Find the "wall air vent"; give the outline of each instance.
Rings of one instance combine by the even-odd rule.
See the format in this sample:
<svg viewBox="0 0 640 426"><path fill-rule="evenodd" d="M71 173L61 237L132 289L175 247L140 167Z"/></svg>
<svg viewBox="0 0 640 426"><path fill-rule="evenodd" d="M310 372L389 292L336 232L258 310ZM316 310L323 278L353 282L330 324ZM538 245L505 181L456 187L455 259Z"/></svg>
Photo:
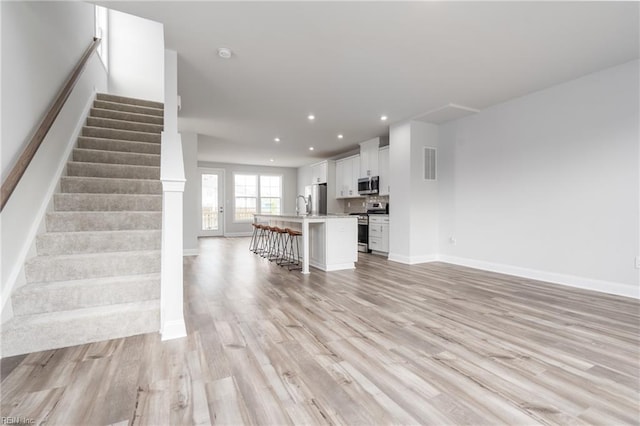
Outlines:
<svg viewBox="0 0 640 426"><path fill-rule="evenodd" d="M424 180L436 180L436 148L426 147L424 149Z"/></svg>

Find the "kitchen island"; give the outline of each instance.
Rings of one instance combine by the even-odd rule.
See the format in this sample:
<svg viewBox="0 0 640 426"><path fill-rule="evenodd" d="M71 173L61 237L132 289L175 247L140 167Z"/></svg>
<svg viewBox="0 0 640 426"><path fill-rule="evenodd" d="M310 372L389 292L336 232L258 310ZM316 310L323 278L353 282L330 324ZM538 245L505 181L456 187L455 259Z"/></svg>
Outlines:
<svg viewBox="0 0 640 426"><path fill-rule="evenodd" d="M282 228L289 228L298 230L302 232L302 245L301 249L302 265L302 274L309 274L309 265L324 271L333 271L349 269L354 269L358 254L357 249L357 216L335 214L321 215L307 215L285 214L276 215L264 214L255 214L253 222L264 223Z"/></svg>

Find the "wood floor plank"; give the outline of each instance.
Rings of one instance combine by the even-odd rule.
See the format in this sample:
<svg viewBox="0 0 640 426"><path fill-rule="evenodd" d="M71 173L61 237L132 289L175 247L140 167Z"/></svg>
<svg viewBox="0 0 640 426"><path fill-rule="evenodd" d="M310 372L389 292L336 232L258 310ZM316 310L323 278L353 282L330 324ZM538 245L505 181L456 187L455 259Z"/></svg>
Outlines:
<svg viewBox="0 0 640 426"><path fill-rule="evenodd" d="M436 262L416 265L403 265L361 253L355 270L326 273L313 269L309 276L285 269L250 252L247 238L209 238L200 240L200 255L184 259L186 338L163 342L156 333L31 354L5 362L0 390L2 414L30 419L52 425L208 425L386 425L390 424L425 425L534 425L638 425L640 393L640 301Z"/></svg>

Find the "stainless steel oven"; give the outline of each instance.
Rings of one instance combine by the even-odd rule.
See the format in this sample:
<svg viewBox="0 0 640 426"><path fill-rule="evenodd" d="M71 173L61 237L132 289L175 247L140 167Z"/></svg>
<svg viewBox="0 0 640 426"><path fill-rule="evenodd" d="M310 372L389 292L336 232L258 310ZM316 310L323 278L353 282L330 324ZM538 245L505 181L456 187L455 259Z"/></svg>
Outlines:
<svg viewBox="0 0 640 426"><path fill-rule="evenodd" d="M369 251L368 245L369 223L368 215L365 213L351 213L358 216L358 251L368 253Z"/></svg>

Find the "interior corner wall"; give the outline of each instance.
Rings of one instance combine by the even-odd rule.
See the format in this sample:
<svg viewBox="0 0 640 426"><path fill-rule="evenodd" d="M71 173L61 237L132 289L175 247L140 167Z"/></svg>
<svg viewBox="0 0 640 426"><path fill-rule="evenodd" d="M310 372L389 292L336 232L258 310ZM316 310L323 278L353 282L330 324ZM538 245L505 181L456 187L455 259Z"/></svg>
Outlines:
<svg viewBox="0 0 640 426"><path fill-rule="evenodd" d="M411 187L411 167L406 167L411 161L411 122L406 122L401 124L393 125L390 128L389 161L389 183L392 190L389 196L389 219L390 223L389 242L389 259L406 263L410 263L411 249Z"/></svg>
<svg viewBox="0 0 640 426"><path fill-rule="evenodd" d="M413 120L410 124L411 141L410 154L410 215L411 231L409 235L410 241L410 250L412 263L437 259L438 254L439 203L438 180L424 180L424 147L438 148L439 129L437 125Z"/></svg>
<svg viewBox="0 0 640 426"><path fill-rule="evenodd" d="M112 94L155 101L164 102L164 76L165 58L164 29L163 24L121 12L109 10L109 53L109 92Z"/></svg>
<svg viewBox="0 0 640 426"><path fill-rule="evenodd" d="M425 181L424 176L424 147L438 148L438 125L415 121L410 121L391 126L389 147L390 167L390 184L393 189L389 197L390 213L389 259L399 262L413 264L437 259L438 254L438 181Z"/></svg>
<svg viewBox="0 0 640 426"><path fill-rule="evenodd" d="M28 138L64 81L91 42L93 37L94 5L77 2L0 2L2 9L2 155L3 176L7 166L6 161L13 151L18 155L24 147L23 142ZM1 287L2 315L4 321L10 294L18 281L25 261L30 254L33 243L64 168L84 122L96 90L103 91L107 89L107 74L99 58L95 53L89 60L77 83L1 213Z"/></svg>
<svg viewBox="0 0 640 426"><path fill-rule="evenodd" d="M234 184L233 177L235 173L244 173L263 174L282 175L283 192L282 197L283 204L282 209L283 213L295 212L295 204L297 192L297 176L298 170L295 168L261 166L208 162L198 162L198 167L222 169L225 175L225 224L224 232L225 236L251 234L252 230L251 223L245 222L237 223L233 220L234 206Z"/></svg>
<svg viewBox="0 0 640 426"><path fill-rule="evenodd" d="M83 53L92 41L94 34L94 5L81 2L13 2L1 1L0 5L1 11L1 105L1 159L2 177L3 181L27 144L29 138L44 115L57 93Z"/></svg>
<svg viewBox="0 0 640 426"><path fill-rule="evenodd" d="M634 257L640 254L639 116L639 61L634 61L570 81L484 110L477 114L440 126L440 251L443 258L506 271L537 272L542 279L608 292L639 297L640 270L634 268Z"/></svg>
<svg viewBox="0 0 640 426"><path fill-rule="evenodd" d="M198 250L198 239L199 223L198 209L200 185L197 158L197 147L198 141L196 133L192 133L182 132L182 139L184 169L186 181L183 196L183 248L185 254L197 254Z"/></svg>

